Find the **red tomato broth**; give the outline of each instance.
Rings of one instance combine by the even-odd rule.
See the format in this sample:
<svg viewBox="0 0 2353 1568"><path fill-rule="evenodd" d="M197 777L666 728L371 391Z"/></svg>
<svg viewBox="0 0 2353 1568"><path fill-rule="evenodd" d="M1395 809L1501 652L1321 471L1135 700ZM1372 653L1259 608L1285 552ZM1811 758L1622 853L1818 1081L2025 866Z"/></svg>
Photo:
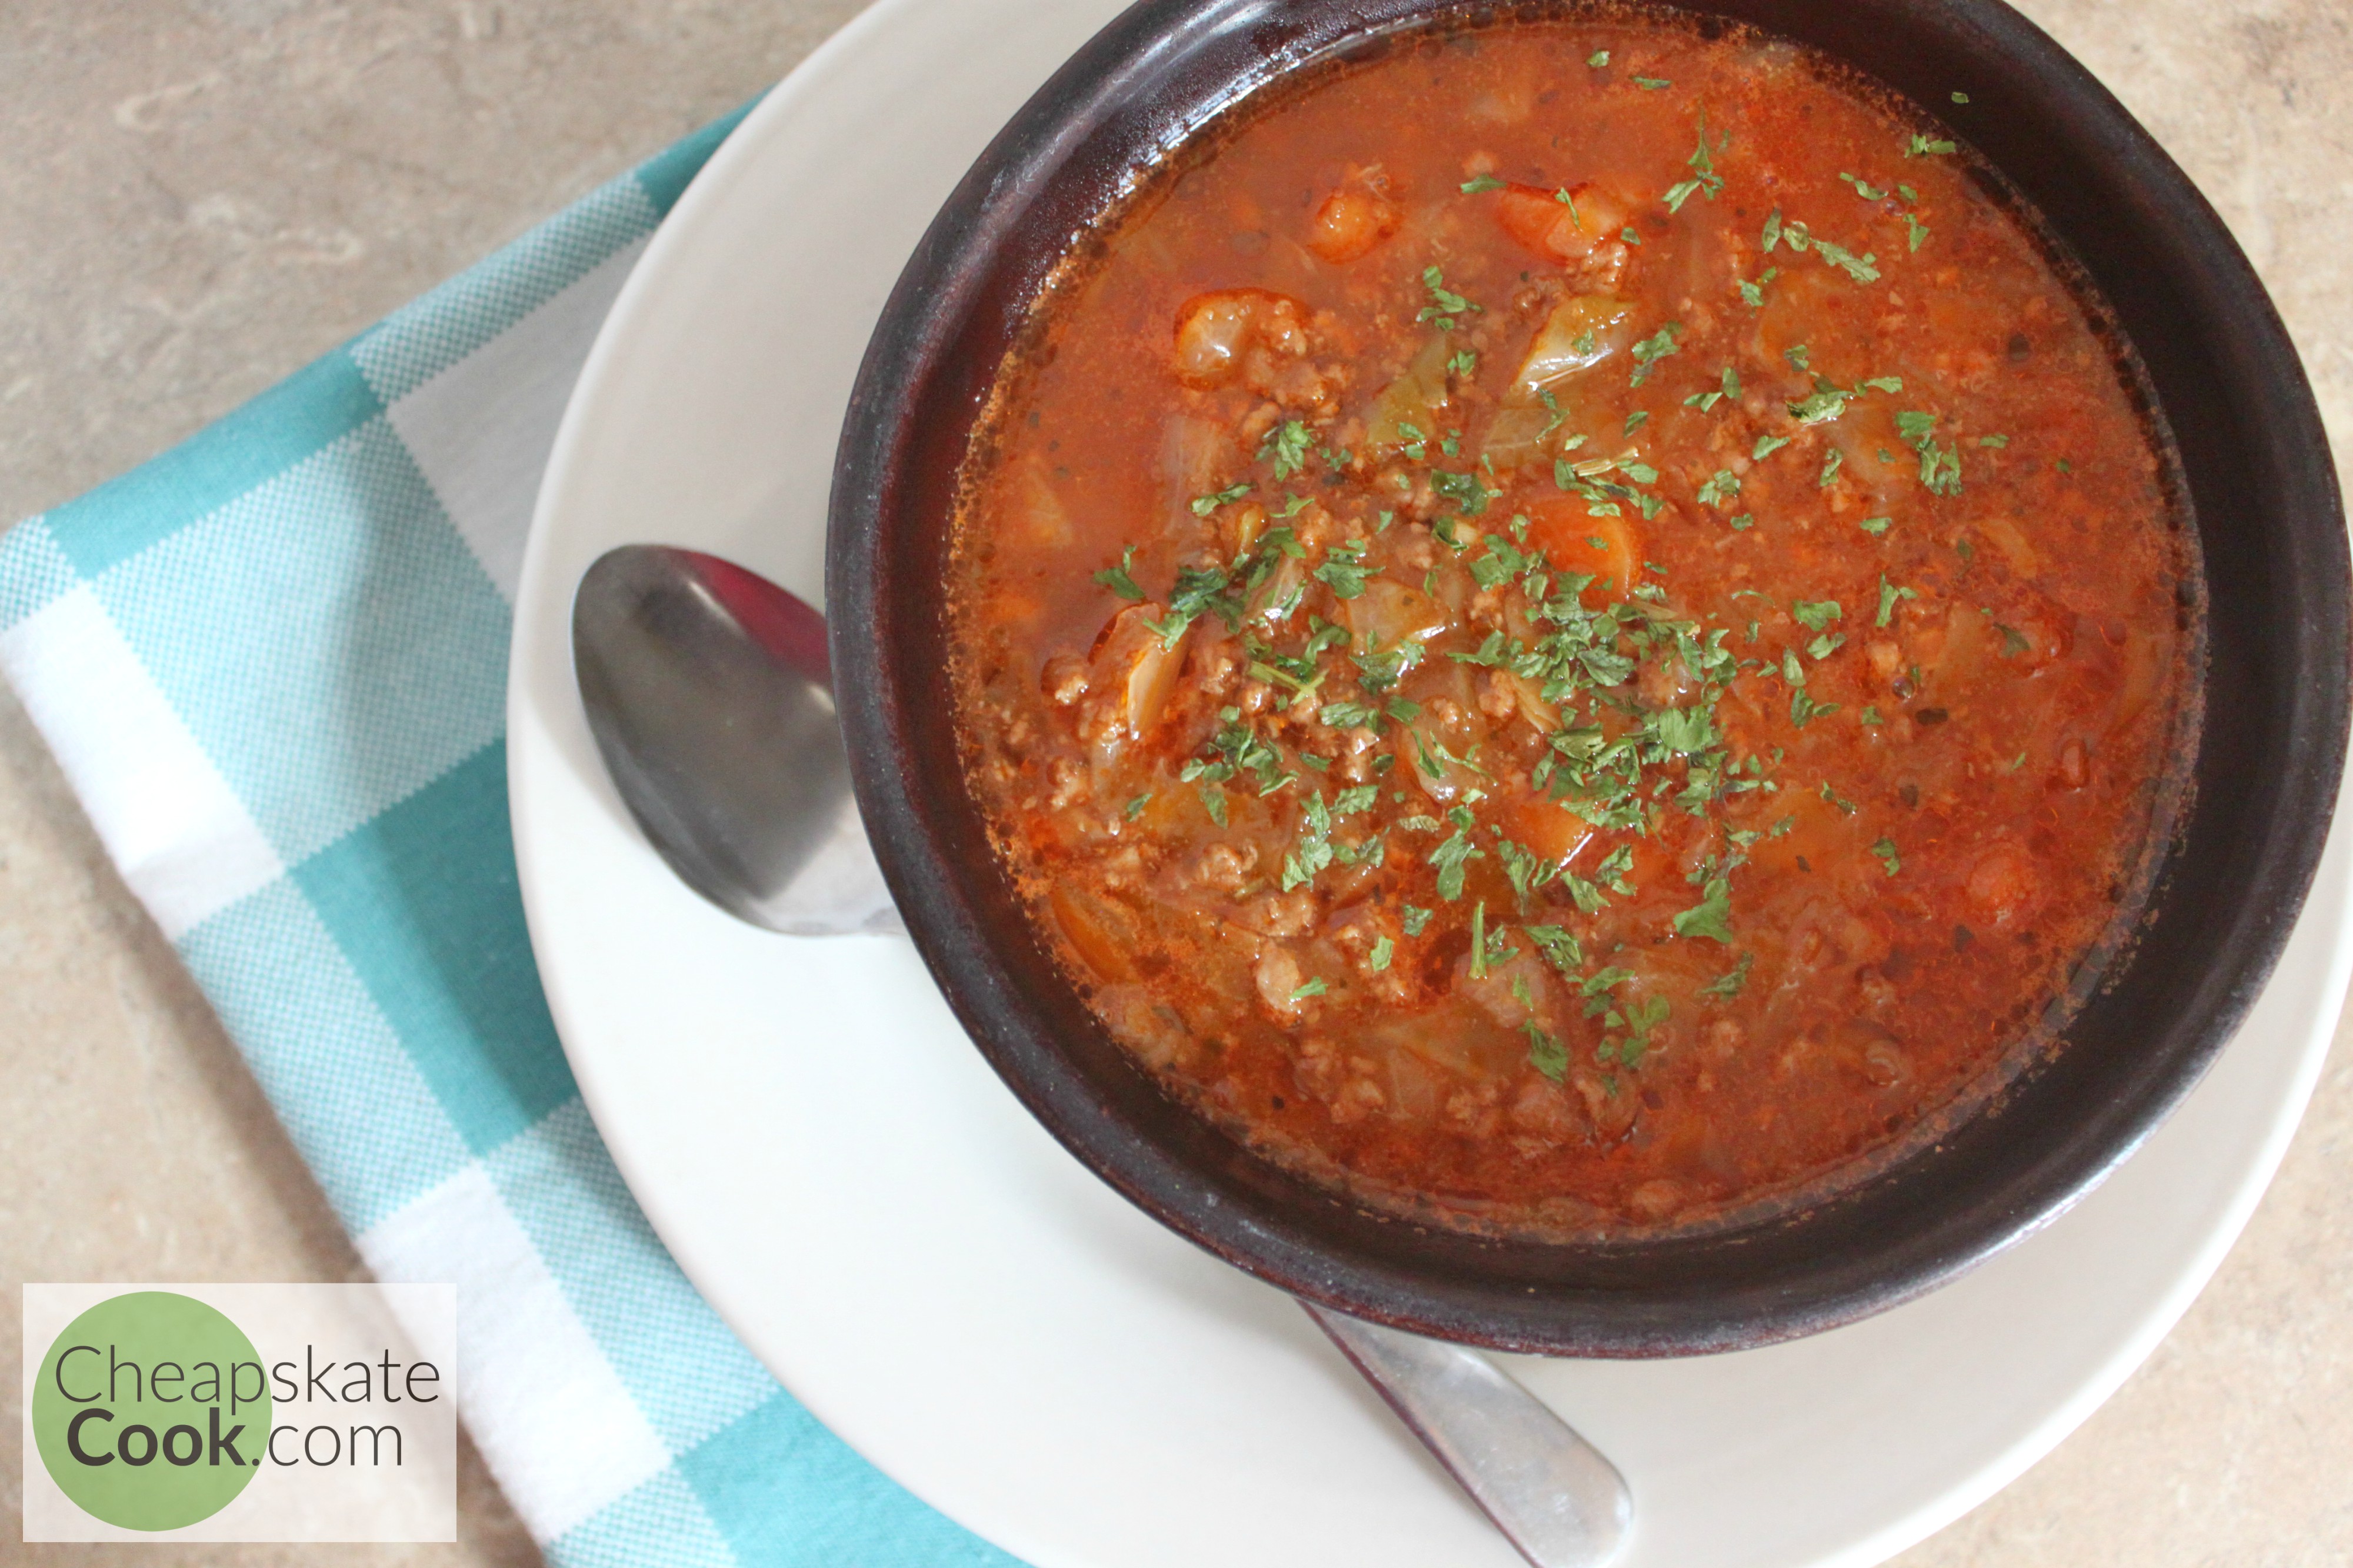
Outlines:
<svg viewBox="0 0 2353 1568"><path fill-rule="evenodd" d="M2129 931L2185 786L2173 756L2196 723L2202 588L2171 458L2126 344L1992 174L1861 83L1787 43L1627 16L1414 37L1283 89L1178 156L1040 298L1034 344L1008 362L967 468L951 595L962 657L951 675L967 776L1007 867L1095 1014L1168 1088L1271 1157L1384 1206L1463 1226L1565 1235L1714 1223L1820 1194L1980 1106L2049 1041Z"/></svg>

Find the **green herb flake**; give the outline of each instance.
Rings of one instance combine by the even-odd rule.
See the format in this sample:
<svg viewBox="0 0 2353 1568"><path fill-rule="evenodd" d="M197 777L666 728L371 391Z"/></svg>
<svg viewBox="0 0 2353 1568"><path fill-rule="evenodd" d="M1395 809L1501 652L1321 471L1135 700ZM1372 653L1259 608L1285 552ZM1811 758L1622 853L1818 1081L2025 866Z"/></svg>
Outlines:
<svg viewBox="0 0 2353 1568"><path fill-rule="evenodd" d="M1957 144L1950 140L1933 138L1924 133L1913 133L1903 153L1906 158L1953 154L1957 151Z"/></svg>
<svg viewBox="0 0 2353 1568"><path fill-rule="evenodd" d="M1968 105L1971 100L1969 96L1966 91L1955 90L1950 94L1951 101L1957 105Z"/></svg>
<svg viewBox="0 0 2353 1568"><path fill-rule="evenodd" d="M1874 626L1883 629L1891 624L1895 605L1901 600L1917 598L1917 592L1910 587L1897 586L1890 584L1885 574L1881 574L1878 606Z"/></svg>
<svg viewBox="0 0 2353 1568"><path fill-rule="evenodd" d="M1647 90L1658 90L1669 88L1672 85L1671 79L1639 76L1630 79L1638 87Z"/></svg>
<svg viewBox="0 0 2353 1568"><path fill-rule="evenodd" d="M1883 836L1871 847L1871 852L1881 860L1888 876L1893 877L1900 873L1902 863L1896 847L1891 838Z"/></svg>
<svg viewBox="0 0 2353 1568"><path fill-rule="evenodd" d="M1733 941L1728 926L1730 909L1727 879L1717 876L1706 883L1701 902L1677 913L1672 919L1672 927L1678 936L1689 938L1707 937L1727 945Z"/></svg>
<svg viewBox="0 0 2353 1568"><path fill-rule="evenodd" d="M1892 519L1884 516L1862 519L1858 526L1865 532L1875 537L1884 535L1892 524Z"/></svg>
<svg viewBox="0 0 2353 1568"><path fill-rule="evenodd" d="M1754 953L1744 953L1735 968L1701 988L1701 994L1713 998L1729 1000L1737 996L1745 985L1754 963Z"/></svg>
<svg viewBox="0 0 2353 1568"><path fill-rule="evenodd" d="M1916 254L1931 235L1931 230L1913 214L1906 212L1900 215L1907 226L1909 253Z"/></svg>
<svg viewBox="0 0 2353 1568"><path fill-rule="evenodd" d="M1575 972L1581 969L1585 962L1583 948L1577 938L1558 925L1525 926L1525 932L1535 943L1545 959L1566 978L1576 978Z"/></svg>
<svg viewBox="0 0 2353 1568"><path fill-rule="evenodd" d="M1631 384L1641 386L1658 362L1680 352L1679 338L1683 329L1680 322L1670 321L1663 324L1655 333L1633 345L1630 354L1636 367L1632 374Z"/></svg>
<svg viewBox="0 0 2353 1568"><path fill-rule="evenodd" d="M1259 460L1272 460L1275 479L1281 481L1303 469L1314 438L1307 426L1299 420L1288 420L1269 432L1258 453Z"/></svg>
<svg viewBox="0 0 2353 1568"><path fill-rule="evenodd" d="M1325 994L1329 989L1323 977L1316 977L1309 980L1290 993L1288 1000L1293 1003Z"/></svg>
<svg viewBox="0 0 2353 1568"><path fill-rule="evenodd" d="M1374 973L1382 973L1388 969L1392 961L1395 944L1391 938L1385 934L1377 939L1367 956L1367 967Z"/></svg>
<svg viewBox="0 0 2353 1568"><path fill-rule="evenodd" d="M1876 254L1867 253L1858 256L1843 247L1827 240L1817 238L1813 240L1813 248L1823 259L1845 271L1858 283L1866 284L1879 280L1881 275L1875 267Z"/></svg>
<svg viewBox="0 0 2353 1568"><path fill-rule="evenodd" d="M1198 795L1206 812L1218 827L1224 830L1229 825L1226 796L1223 790L1211 784L1200 784L1196 786Z"/></svg>
<svg viewBox="0 0 2353 1568"><path fill-rule="evenodd" d="M1842 607L1835 599L1815 602L1797 601L1791 606L1791 616L1810 630L1821 632L1832 623L1842 619Z"/></svg>
<svg viewBox="0 0 2353 1568"><path fill-rule="evenodd" d="M1153 797L1152 792L1147 792L1134 797L1128 802L1124 809L1124 819L1130 822L1135 821L1142 814Z"/></svg>
<svg viewBox="0 0 2353 1568"><path fill-rule="evenodd" d="M1793 693L1791 702L1791 720L1793 727L1803 729L1813 718L1829 716L1839 711L1841 705L1833 703L1820 703L1814 700L1807 691L1800 689Z"/></svg>
<svg viewBox="0 0 2353 1568"><path fill-rule="evenodd" d="M1566 1047L1556 1037L1540 1027L1534 1018L1528 1018L1523 1026L1530 1043L1529 1062L1539 1073L1555 1083L1563 1082L1569 1064L1569 1054Z"/></svg>
<svg viewBox="0 0 2353 1568"><path fill-rule="evenodd" d="M1222 506L1240 500L1250 493L1252 487L1249 482L1240 482L1219 492L1196 498L1189 504L1196 516L1208 516Z"/></svg>
<svg viewBox="0 0 2353 1568"><path fill-rule="evenodd" d="M1739 495L1742 488L1740 479L1729 469L1719 469L1698 489L1697 498L1702 503L1720 509L1723 503Z"/></svg>
<svg viewBox="0 0 2353 1568"><path fill-rule="evenodd" d="M1419 938L1435 911L1406 904L1401 906L1400 922L1405 934L1409 938Z"/></svg>
<svg viewBox="0 0 2353 1568"><path fill-rule="evenodd" d="M1590 68L1599 69L1607 67L1610 60L1610 50L1601 49L1589 56L1586 63Z"/></svg>
<svg viewBox="0 0 2353 1568"><path fill-rule="evenodd" d="M1330 588L1335 597L1344 601L1352 600L1362 595L1377 568L1367 566L1363 559L1366 542L1360 540L1332 547L1313 575Z"/></svg>
<svg viewBox="0 0 2353 1568"><path fill-rule="evenodd" d="M1506 188L1506 183L1493 175L1482 174L1462 183L1459 188L1463 195L1475 195Z"/></svg>
<svg viewBox="0 0 2353 1568"><path fill-rule="evenodd" d="M1431 301L1418 313L1416 321L1432 322L1442 332L1453 331L1459 316L1484 309L1461 295L1445 288L1442 270L1435 264L1424 269L1422 279Z"/></svg>
<svg viewBox="0 0 2353 1568"><path fill-rule="evenodd" d="M1136 546L1130 544L1125 549L1119 565L1103 569L1093 574L1092 580L1124 599L1133 602L1142 602L1145 595L1134 582L1131 574Z"/></svg>
<svg viewBox="0 0 2353 1568"><path fill-rule="evenodd" d="M1791 438L1767 436L1760 436L1755 444L1752 453L1752 461L1760 461L1773 453L1791 444Z"/></svg>

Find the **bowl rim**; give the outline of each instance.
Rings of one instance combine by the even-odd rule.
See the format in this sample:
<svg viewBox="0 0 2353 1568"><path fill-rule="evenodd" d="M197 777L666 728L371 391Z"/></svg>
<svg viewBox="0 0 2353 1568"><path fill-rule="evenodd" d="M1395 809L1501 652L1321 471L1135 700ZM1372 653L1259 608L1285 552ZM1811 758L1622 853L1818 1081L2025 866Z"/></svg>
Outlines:
<svg viewBox="0 0 2353 1568"><path fill-rule="evenodd" d="M2143 128L2080 64L2000 0L1853 0L1850 21L1905 26L2017 68L1979 101L2064 105L2084 156L2103 159L2141 222L2159 221L2174 247L2161 258L2199 286L2193 327L2227 326L2225 371L2264 407L2273 486L2295 499L2261 544L2295 557L2287 755L2260 837L2232 862L2248 874L2211 961L2182 984L2163 1068L2138 1075L2132 1101L1999 1190L1836 1268L1727 1285L1703 1268L1664 1290L1594 1285L1565 1310L1566 1293L1478 1277L1509 1249L1384 1218L1391 1240L1417 1232L1430 1257L1403 1268L1331 1238L1345 1200L1244 1169L1198 1139L1139 1131L1136 1099L1073 1066L1078 1020L1001 955L1003 917L972 889L971 847L943 815L962 777L913 717L937 696L938 616L899 548L911 514L941 505L936 476L924 491L909 455L939 445L943 412L967 430L997 366L962 350L967 337L1003 342L1091 205L1071 192L1114 190L1120 169L1154 163L1227 107L1349 37L1409 17L1482 19L1509 9L1442 0L1143 0L1097 35L1008 122L939 212L885 306L853 392L837 458L828 537L827 590L839 699L860 810L909 931L965 1028L1028 1109L1098 1176L1179 1234L1274 1285L1348 1313L1437 1336L1514 1350L1604 1355L1683 1354L1744 1348L1832 1327L1916 1297L2042 1226L2094 1187L2168 1116L2227 1042L2271 972L2316 868L2344 763L2352 663L2346 528L2327 441L2302 368L2269 297L2213 209ZM1816 43L1800 0L1683 0L1667 9L1734 16ZM1222 98L1155 101L1189 60L1223 58L1229 69ZM1043 212L1052 255L1016 266L1024 219ZM1620 1250L1655 1258L1670 1249L1636 1242Z"/></svg>

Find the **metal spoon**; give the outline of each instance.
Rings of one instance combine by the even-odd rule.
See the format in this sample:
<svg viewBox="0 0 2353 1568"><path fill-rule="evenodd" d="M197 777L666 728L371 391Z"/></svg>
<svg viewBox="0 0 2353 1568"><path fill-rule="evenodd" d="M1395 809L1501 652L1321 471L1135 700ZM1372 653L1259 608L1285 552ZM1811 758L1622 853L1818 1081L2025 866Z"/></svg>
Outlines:
<svg viewBox="0 0 2353 1568"><path fill-rule="evenodd" d="M897 930L900 924L860 825L829 686L823 619L814 608L763 578L712 555L662 546L627 546L605 553L582 578L572 614L575 673L593 736L624 801L652 845L683 881L723 909L755 925L798 936ZM1602 1568L1620 1554L1631 1529L1631 1499L1617 1469L1548 1408L1475 1352L1356 1320L1303 1301L1303 1306L1510 1542L1535 1568Z"/></svg>

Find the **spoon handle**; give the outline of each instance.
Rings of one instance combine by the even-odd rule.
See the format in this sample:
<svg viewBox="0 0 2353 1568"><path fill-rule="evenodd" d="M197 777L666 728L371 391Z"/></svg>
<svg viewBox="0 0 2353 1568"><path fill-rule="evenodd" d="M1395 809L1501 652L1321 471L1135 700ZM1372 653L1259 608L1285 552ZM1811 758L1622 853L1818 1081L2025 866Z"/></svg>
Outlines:
<svg viewBox="0 0 2353 1568"><path fill-rule="evenodd" d="M1304 1309L1508 1540L1535 1568L1601 1568L1620 1556L1631 1530L1631 1500L1622 1478L1609 1461L1541 1402L1474 1351L1349 1318L1303 1301Z"/></svg>

